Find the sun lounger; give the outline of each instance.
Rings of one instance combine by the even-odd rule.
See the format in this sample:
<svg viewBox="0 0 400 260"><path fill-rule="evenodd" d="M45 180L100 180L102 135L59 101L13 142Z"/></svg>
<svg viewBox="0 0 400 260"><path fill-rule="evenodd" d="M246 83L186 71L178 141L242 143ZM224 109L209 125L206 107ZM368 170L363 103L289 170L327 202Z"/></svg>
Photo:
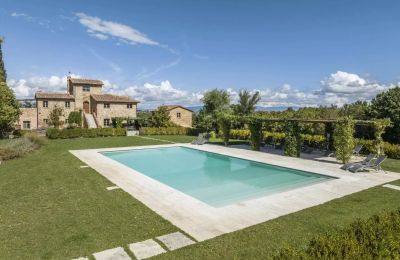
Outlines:
<svg viewBox="0 0 400 260"><path fill-rule="evenodd" d="M349 172L350 171L354 173L362 171L366 171L373 170L377 171L381 170L381 164L386 160L387 156L383 155L381 155L375 160L370 161L370 162L364 165L362 164L357 164L349 168Z"/></svg>
<svg viewBox="0 0 400 260"><path fill-rule="evenodd" d="M360 151L362 150L363 146L364 145L357 145L353 150L353 155L360 156Z"/></svg>
<svg viewBox="0 0 400 260"><path fill-rule="evenodd" d="M364 161L358 162L347 163L342 166L341 169L346 170L347 170L352 167L358 164L367 165L371 160L375 158L375 154L371 153L363 160Z"/></svg>
<svg viewBox="0 0 400 260"><path fill-rule="evenodd" d="M197 138L196 140L192 141L191 145L192 144L199 145L202 145L209 142L209 138L208 135L204 135L201 133L200 133Z"/></svg>

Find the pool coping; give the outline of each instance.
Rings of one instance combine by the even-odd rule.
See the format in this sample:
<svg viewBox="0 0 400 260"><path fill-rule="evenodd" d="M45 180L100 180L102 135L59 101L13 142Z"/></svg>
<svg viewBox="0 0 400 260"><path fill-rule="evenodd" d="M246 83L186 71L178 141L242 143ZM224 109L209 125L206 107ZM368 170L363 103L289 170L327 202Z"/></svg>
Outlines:
<svg viewBox="0 0 400 260"><path fill-rule="evenodd" d="M197 240L201 241L267 221L281 216L314 206L375 186L400 179L400 174L390 172L384 173L350 173L339 169L340 165L331 163L283 156L228 147L212 145L168 144L166 145L157 145L78 150L71 150L70 152L116 185L143 203L148 207ZM273 165L334 177L333 179L253 199L216 208L147 176L100 153L114 151L143 149L180 146Z"/></svg>

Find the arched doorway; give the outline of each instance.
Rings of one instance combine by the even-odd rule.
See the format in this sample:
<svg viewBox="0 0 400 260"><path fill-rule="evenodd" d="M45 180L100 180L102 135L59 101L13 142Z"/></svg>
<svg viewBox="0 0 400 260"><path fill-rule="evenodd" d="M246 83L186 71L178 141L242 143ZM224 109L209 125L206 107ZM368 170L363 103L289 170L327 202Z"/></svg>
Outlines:
<svg viewBox="0 0 400 260"><path fill-rule="evenodd" d="M90 113L89 102L88 101L84 101L83 103L83 107L84 113Z"/></svg>

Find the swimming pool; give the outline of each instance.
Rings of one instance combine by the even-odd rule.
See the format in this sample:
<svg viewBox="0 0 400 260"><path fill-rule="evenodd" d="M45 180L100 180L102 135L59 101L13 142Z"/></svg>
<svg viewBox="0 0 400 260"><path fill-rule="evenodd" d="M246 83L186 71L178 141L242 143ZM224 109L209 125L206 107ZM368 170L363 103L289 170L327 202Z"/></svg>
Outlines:
<svg viewBox="0 0 400 260"><path fill-rule="evenodd" d="M107 152L101 152L106 156L147 176L214 207L219 207L284 191L317 183L331 179L332 177L272 165L194 149L179 146L164 148L142 149Z"/></svg>

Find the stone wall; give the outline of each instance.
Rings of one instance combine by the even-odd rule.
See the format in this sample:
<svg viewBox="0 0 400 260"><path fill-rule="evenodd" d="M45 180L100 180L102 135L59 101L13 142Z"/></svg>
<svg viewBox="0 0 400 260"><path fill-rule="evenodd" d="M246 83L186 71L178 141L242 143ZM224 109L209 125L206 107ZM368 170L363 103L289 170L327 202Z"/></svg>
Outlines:
<svg viewBox="0 0 400 260"><path fill-rule="evenodd" d="M116 117L123 117L136 118L137 105L136 104L132 104L132 108L127 109L127 103L108 103L110 104L110 108L104 108L104 103L97 103L96 107L95 107L97 118L98 126L100 127L104 127L104 119L110 119L110 123L112 122L111 118Z"/></svg>
<svg viewBox="0 0 400 260"><path fill-rule="evenodd" d="M176 124L185 127L192 127L192 115L193 113L191 111L184 109L180 107L177 107L170 110L169 111L170 117L170 121L171 121ZM180 113L180 117L179 119L177 115L179 113Z"/></svg>
<svg viewBox="0 0 400 260"><path fill-rule="evenodd" d="M68 119L68 117L70 112L75 111L76 107L75 108L75 103L73 100L59 100L53 99L55 100L47 99L37 99L37 107L38 115L37 120L38 128L48 128L48 124L46 124L45 119L49 120L48 119L50 113L55 106L61 107L63 109L63 113L64 115L59 119L64 122ZM71 102L70 103L70 108L65 108L65 102L67 101ZM43 101L44 101L47 100L48 102L48 107L43 107ZM65 127L69 124L65 123L63 127Z"/></svg>
<svg viewBox="0 0 400 260"><path fill-rule="evenodd" d="M102 94L102 87L100 86L96 86L90 85L90 92L84 92L83 90L83 86L81 85L74 85L73 88L73 93L69 93L73 95L74 95L76 104L76 109L82 109L83 111L83 102L87 101L88 103L89 101L89 107L92 107L90 95L93 94ZM92 113L92 111L88 111L91 113Z"/></svg>
<svg viewBox="0 0 400 260"><path fill-rule="evenodd" d="M22 113L17 123L17 126L21 128L19 129L24 129L23 126L23 121L29 121L30 123L30 129L37 129L37 108L21 108L20 110Z"/></svg>

